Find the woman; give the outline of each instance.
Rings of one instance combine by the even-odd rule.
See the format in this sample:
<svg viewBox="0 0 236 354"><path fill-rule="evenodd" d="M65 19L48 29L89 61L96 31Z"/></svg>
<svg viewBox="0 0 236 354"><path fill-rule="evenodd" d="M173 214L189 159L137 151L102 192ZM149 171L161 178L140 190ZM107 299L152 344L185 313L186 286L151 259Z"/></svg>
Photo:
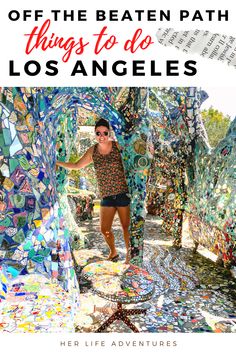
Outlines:
<svg viewBox="0 0 236 354"><path fill-rule="evenodd" d="M57 161L56 165L69 169L81 169L93 162L95 168L98 184L99 191L101 196L100 213L100 228L106 242L110 250L107 260L114 261L118 260L119 256L116 249L115 244L114 235L112 231L112 223L117 210L121 223L126 249L126 263L129 263L129 252L130 236L129 232L130 214L130 199L127 194L128 190L121 158L119 150L116 142L109 140L110 132L110 127L108 122L102 118L95 124L95 132L97 144L89 148L83 156L76 163L62 162Z"/></svg>

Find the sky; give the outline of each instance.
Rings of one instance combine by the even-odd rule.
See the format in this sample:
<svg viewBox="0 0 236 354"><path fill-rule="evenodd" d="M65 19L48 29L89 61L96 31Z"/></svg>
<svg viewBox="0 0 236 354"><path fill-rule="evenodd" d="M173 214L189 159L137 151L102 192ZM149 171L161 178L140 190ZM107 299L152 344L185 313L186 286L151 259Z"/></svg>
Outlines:
<svg viewBox="0 0 236 354"><path fill-rule="evenodd" d="M232 121L235 118L236 114L236 86L234 87L202 87L202 89L208 93L208 99L201 105L201 109L207 109L211 106L221 112L225 115L229 115Z"/></svg>

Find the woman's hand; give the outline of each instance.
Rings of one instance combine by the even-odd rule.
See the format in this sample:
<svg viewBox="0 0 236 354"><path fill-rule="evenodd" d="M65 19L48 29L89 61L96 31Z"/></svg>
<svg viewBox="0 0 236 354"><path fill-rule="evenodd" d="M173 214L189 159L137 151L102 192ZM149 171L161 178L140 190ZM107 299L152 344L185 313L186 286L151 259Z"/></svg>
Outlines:
<svg viewBox="0 0 236 354"><path fill-rule="evenodd" d="M58 162L59 161L56 161L55 168L56 173L59 169Z"/></svg>
<svg viewBox="0 0 236 354"><path fill-rule="evenodd" d="M93 162L92 157L93 150L94 146L90 147L82 157L75 163L68 162L56 161L56 166L65 168L69 170L78 170L85 167L91 163Z"/></svg>

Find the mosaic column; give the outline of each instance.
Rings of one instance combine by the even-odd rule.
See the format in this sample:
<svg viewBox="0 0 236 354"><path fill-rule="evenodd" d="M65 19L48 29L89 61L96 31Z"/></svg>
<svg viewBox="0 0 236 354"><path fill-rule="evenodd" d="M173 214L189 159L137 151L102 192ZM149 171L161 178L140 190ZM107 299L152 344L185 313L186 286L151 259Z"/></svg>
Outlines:
<svg viewBox="0 0 236 354"><path fill-rule="evenodd" d="M123 159L128 182L129 190L132 198L131 207L131 223L130 227L131 237L131 253L132 263L138 265L142 265L143 255L143 249L144 239L143 241L145 217L146 213L145 207L146 189L146 184L152 158L151 149L152 144L151 137L152 137L151 122L148 118L147 113L147 106L148 90L140 88L130 88L128 97L125 103L120 107L119 111L124 118L125 124L125 142L123 154Z"/></svg>

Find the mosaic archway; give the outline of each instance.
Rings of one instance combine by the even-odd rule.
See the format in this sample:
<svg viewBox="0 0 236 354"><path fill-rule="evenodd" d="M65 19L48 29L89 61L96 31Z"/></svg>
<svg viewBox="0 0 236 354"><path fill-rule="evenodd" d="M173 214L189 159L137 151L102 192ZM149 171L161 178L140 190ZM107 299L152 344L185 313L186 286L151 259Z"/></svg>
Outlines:
<svg viewBox="0 0 236 354"><path fill-rule="evenodd" d="M130 167L135 163L132 159L126 159L129 155L130 143L134 137L133 132L127 133L128 119L125 123L120 113L113 108L110 103L115 93L110 92L106 93L106 89L75 89L71 88L49 89L6 89L2 92L1 115L2 130L1 135L1 153L3 160L1 167L1 178L2 182L1 201L2 218L0 222L1 232L1 250L2 261L7 268L8 274L12 277L22 274L37 272L47 275L47 274L60 281L67 290L76 286L75 278L70 249L70 235L64 219L63 212L58 203L58 192L63 195L66 179L66 172L58 173L58 185L55 184L55 174L56 144L60 155L66 152L65 159L69 156L71 143L77 130L76 110L82 106L93 111L98 116L103 116L109 119L119 142L123 149L122 153L126 171L131 171ZM142 164L135 160L137 183L129 182L134 198L133 208L137 211L135 215L142 213L142 204L145 198L145 178L138 179L143 169L148 167L149 161L142 151ZM142 239L143 217L139 218L137 223L136 216L132 219L132 228L136 233L137 239ZM143 138L146 130L146 141L148 139L149 132L147 122L143 122ZM138 245L134 242L132 246L134 252L141 244L140 240ZM142 255L142 248L136 254L136 262ZM66 144L61 145L62 137L66 137ZM135 191L136 187L142 197L140 199ZM146 90L144 90L144 99L146 99ZM58 126L62 127L58 133ZM127 180L131 180L130 173Z"/></svg>
<svg viewBox="0 0 236 354"><path fill-rule="evenodd" d="M63 203L59 206L58 193L63 194L66 181L66 171L58 172L58 184L55 183L55 174L56 146L61 158L68 159L77 129L78 119L101 117L108 119L113 128L120 146L130 192L132 196L131 239L132 263L141 264L143 251L143 232L145 217L146 182L153 155L160 173L170 181L171 190L164 201L172 217L167 220L170 225L176 245L180 245L183 215L184 210L189 212L193 233L193 238L198 242L204 243L216 252L221 253L228 263L235 262L235 233L233 217L235 210L235 200L232 193L233 189L232 158L235 147L235 143L229 139L235 135L235 123L232 124L225 141L212 153L209 148L199 112L200 105L205 96L195 88L183 93L176 89L171 89L167 92L170 98L164 100L156 94L157 108L154 112L148 106L150 90L145 88L131 88L122 93L120 89L110 88L73 88L9 89L2 89L0 106L1 124L0 140L1 152L1 192L0 209L1 213L0 228L1 258L11 276L35 272L51 276L60 281L66 289L77 287L70 248L70 233L66 224L63 212ZM217 227L218 235L210 238L206 234L201 240L196 229L199 225L199 218L204 225ZM216 188L220 180L214 176L220 168L227 181L225 199L221 198ZM213 212L213 206L223 205L225 213ZM206 181L214 181L210 194ZM210 166L211 172L209 176L205 166ZM118 105L117 101L119 96L124 97ZM188 183L184 179L187 171ZM172 196L173 206L169 201Z"/></svg>

